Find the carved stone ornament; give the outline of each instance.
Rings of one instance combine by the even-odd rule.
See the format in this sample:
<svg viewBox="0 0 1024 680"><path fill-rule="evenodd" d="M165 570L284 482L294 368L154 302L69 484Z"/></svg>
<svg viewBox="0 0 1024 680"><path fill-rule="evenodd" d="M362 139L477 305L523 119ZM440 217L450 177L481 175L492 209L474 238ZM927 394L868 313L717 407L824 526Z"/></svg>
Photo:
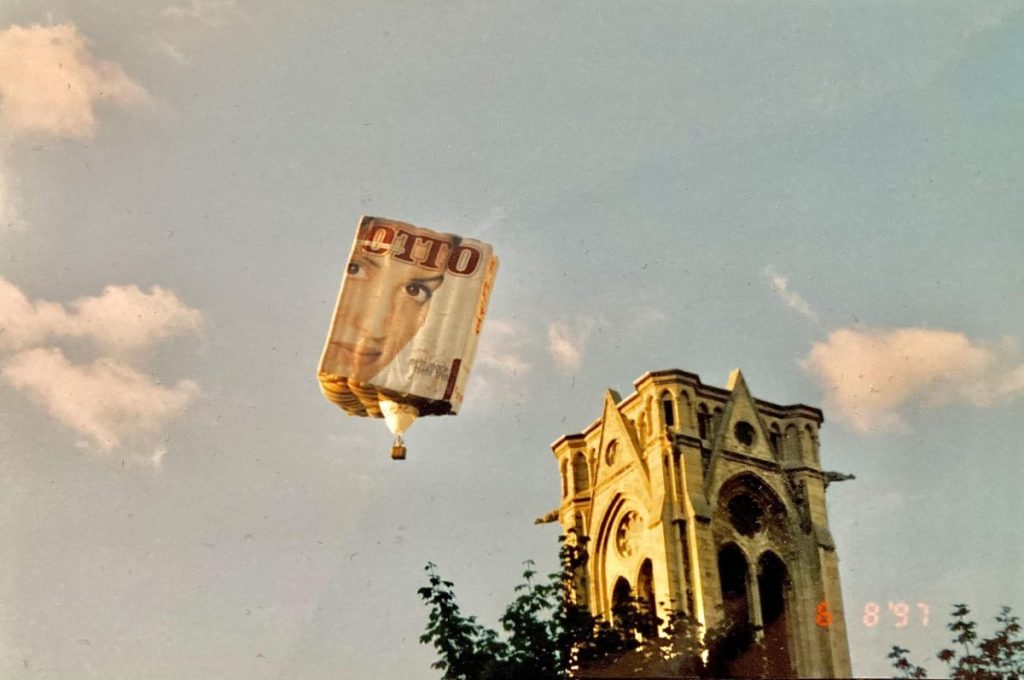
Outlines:
<svg viewBox="0 0 1024 680"><path fill-rule="evenodd" d="M620 522L615 537L615 542L618 552L625 557L631 556L638 550L642 531L643 530L642 523L636 512L630 511L623 518Z"/></svg>

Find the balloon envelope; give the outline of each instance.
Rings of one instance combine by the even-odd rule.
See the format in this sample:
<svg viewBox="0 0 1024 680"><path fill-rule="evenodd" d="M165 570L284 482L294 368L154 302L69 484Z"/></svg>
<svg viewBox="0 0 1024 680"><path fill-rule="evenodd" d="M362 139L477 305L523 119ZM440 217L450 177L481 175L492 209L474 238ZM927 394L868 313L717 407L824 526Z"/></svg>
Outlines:
<svg viewBox="0 0 1024 680"><path fill-rule="evenodd" d="M455 414L460 409L498 263L490 244L382 218L365 216L361 219L346 267L338 300L317 374L324 395L351 415L382 417L402 429L408 426L413 408L419 415ZM391 403L406 407L397 410Z"/></svg>

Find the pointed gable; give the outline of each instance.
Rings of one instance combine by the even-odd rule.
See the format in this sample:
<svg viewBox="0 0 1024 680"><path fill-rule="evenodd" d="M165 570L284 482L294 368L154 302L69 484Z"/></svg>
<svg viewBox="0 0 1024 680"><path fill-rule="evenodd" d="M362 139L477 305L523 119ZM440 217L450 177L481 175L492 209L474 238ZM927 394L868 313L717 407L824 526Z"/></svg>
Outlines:
<svg viewBox="0 0 1024 680"><path fill-rule="evenodd" d="M642 457L640 444L635 431L626 420L619 408L619 402L614 398L618 396L612 389L606 390L599 448L597 454L597 464L595 486L618 470L636 462L649 486L650 476ZM615 458L610 464L606 455L609 444L616 442Z"/></svg>
<svg viewBox="0 0 1024 680"><path fill-rule="evenodd" d="M711 466L713 477L716 460L721 456L723 451L769 462L773 466L777 466L778 462L771 448L769 431L759 412L741 371L738 367L730 375L727 387L730 395L724 407L719 426L714 435Z"/></svg>

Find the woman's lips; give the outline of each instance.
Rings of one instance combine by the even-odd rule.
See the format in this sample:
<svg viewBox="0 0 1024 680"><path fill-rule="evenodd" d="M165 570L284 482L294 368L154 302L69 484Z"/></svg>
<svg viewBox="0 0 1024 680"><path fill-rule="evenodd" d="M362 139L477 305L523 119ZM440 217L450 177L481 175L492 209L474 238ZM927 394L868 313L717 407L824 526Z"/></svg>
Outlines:
<svg viewBox="0 0 1024 680"><path fill-rule="evenodd" d="M351 362L358 366L363 367L370 365L377 361L381 355L383 351L370 349L356 345L345 343L337 343L337 346L344 352L349 355Z"/></svg>

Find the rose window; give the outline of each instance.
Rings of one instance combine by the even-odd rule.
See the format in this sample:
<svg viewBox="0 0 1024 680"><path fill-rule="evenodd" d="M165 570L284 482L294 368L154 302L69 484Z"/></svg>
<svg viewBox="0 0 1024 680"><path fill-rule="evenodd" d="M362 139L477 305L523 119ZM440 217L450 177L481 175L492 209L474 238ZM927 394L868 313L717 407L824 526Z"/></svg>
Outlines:
<svg viewBox="0 0 1024 680"><path fill-rule="evenodd" d="M624 516L620 523L616 532L615 540L616 548L620 554L627 557L635 553L639 546L641 535L643 529L641 521L637 513L631 511Z"/></svg>

